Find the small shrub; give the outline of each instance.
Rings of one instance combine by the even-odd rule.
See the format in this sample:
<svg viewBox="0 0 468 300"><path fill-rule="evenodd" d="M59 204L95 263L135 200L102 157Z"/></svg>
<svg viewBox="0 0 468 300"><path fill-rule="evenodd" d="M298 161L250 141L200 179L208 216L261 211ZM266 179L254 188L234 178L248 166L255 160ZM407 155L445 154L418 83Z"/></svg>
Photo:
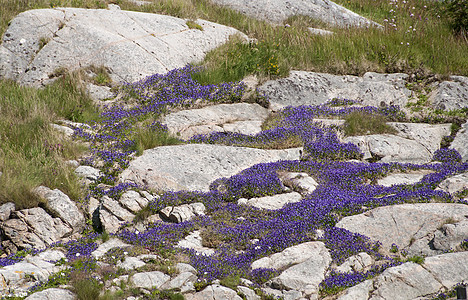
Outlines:
<svg viewBox="0 0 468 300"><path fill-rule="evenodd" d="M72 283L74 290L75 294L76 294L78 299L81 300L94 300L99 299L99 295L102 287L95 278L85 278L83 279L79 279L76 281Z"/></svg>

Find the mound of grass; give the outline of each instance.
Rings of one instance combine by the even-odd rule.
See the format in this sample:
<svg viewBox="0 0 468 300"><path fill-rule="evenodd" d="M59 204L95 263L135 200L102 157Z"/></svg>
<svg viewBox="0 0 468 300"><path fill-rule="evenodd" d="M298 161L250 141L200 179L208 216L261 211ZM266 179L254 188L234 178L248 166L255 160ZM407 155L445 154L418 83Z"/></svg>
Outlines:
<svg viewBox="0 0 468 300"><path fill-rule="evenodd" d="M386 124L386 120L384 116L371 114L360 112L352 112L345 118L344 131L345 135L349 136L390 133L388 134L392 134L397 133L397 130L390 125Z"/></svg>

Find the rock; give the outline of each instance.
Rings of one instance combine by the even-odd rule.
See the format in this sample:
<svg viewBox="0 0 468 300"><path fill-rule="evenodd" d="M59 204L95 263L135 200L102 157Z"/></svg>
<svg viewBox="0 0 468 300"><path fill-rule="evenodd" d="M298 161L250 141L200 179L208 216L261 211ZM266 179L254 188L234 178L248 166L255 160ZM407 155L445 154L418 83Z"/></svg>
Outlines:
<svg viewBox="0 0 468 300"><path fill-rule="evenodd" d="M455 224L463 222L463 224L455 225L465 229L466 216L468 215L468 206L461 204L439 203L420 203L416 204L407 204L379 207L362 214L346 217L336 224L337 227L346 229L352 232L362 234L382 243L382 250L389 250L394 242L401 250L406 249L410 255L434 255L451 249L443 248L435 248L434 241L434 237L438 230L443 229L443 225L448 223ZM454 235L447 237L445 242L440 242L441 246L444 244L452 244L448 241L455 239L460 234L454 231ZM439 241L442 241L444 234L438 234Z"/></svg>
<svg viewBox="0 0 468 300"><path fill-rule="evenodd" d="M373 264L374 261L372 257L365 252L362 252L358 254L350 257L346 259L344 263L337 267L336 270L337 272L346 273L354 271L359 272Z"/></svg>
<svg viewBox="0 0 468 300"><path fill-rule="evenodd" d="M179 272L180 273L189 272L195 275L197 274L197 270L192 266L188 264L184 263L178 263L177 262L176 267Z"/></svg>
<svg viewBox="0 0 468 300"><path fill-rule="evenodd" d="M349 288L345 291L343 295L337 298L337 300L358 300L369 299L369 292L372 291L373 287L373 281L371 280L366 280L366 281L359 283L359 284Z"/></svg>
<svg viewBox="0 0 468 300"><path fill-rule="evenodd" d="M300 193L295 192L290 193L280 194L271 196L267 196L263 197L247 199L242 198L238 200L238 204L243 205L247 205L256 207L262 209L268 209L272 210L281 209L284 205L301 201L302 197Z"/></svg>
<svg viewBox="0 0 468 300"><path fill-rule="evenodd" d="M356 144L364 154L364 159L379 159L379 162L390 162L413 163L418 163L420 164L430 162L432 159L432 154L422 145L416 141L388 134L374 134L376 135L356 136L346 137L343 142L350 142Z"/></svg>
<svg viewBox="0 0 468 300"><path fill-rule="evenodd" d="M203 144L186 144L188 145L166 146L145 150L142 155L131 161L129 167L120 174L120 182L130 181L154 190L188 190L209 191L209 183L221 177L229 177L255 164L290 159L299 159L299 149L275 150L265 150L250 148Z"/></svg>
<svg viewBox="0 0 468 300"><path fill-rule="evenodd" d="M179 223L191 220L195 216L205 215L205 206L201 203L194 203L190 204L185 204L180 206L174 207L166 207L160 211L162 217L175 223Z"/></svg>
<svg viewBox="0 0 468 300"><path fill-rule="evenodd" d="M95 258L98 259L104 255L108 251L113 248L122 248L131 247L131 245L127 244L116 238L111 238L106 242L98 246L98 248L90 254Z"/></svg>
<svg viewBox="0 0 468 300"><path fill-rule="evenodd" d="M74 300L76 299L76 295L70 291L65 289L57 288L50 288L39 292L35 293L24 299L27 300L59 300L57 299L64 300Z"/></svg>
<svg viewBox="0 0 468 300"><path fill-rule="evenodd" d="M449 177L444 180L439 184L439 188L451 194L468 189L468 172L467 172L465 173L464 173Z"/></svg>
<svg viewBox="0 0 468 300"><path fill-rule="evenodd" d="M119 200L120 204L122 205L131 212L135 213L139 211L148 205L148 201L149 202L147 198L141 196L138 192L131 190L130 190L122 194L122 195Z"/></svg>
<svg viewBox="0 0 468 300"><path fill-rule="evenodd" d="M468 107L468 77L460 76L450 76L450 81L444 81L440 83L433 86L434 91L428 99L431 104L434 108L448 111L460 109Z"/></svg>
<svg viewBox="0 0 468 300"><path fill-rule="evenodd" d="M418 182L426 175L432 173L431 171L424 170L420 170L418 171L413 171L405 173L394 173L377 180L377 184L384 186L389 186L402 184L406 184L410 185L414 184Z"/></svg>
<svg viewBox="0 0 468 300"><path fill-rule="evenodd" d="M96 214L98 214L98 210L100 205L99 200L93 197L90 197L87 207L87 213L90 218L94 218L92 217Z"/></svg>
<svg viewBox="0 0 468 300"><path fill-rule="evenodd" d="M40 253L34 256L28 256L24 259L28 262L34 263L34 261L38 259L41 260L50 262L57 261L58 261L63 258L67 258L63 252L56 250L47 250L45 251Z"/></svg>
<svg viewBox="0 0 468 300"><path fill-rule="evenodd" d="M67 137L71 137L74 133L74 130L66 126L58 125L59 124L50 123L50 126L56 130L62 133Z"/></svg>
<svg viewBox="0 0 468 300"><path fill-rule="evenodd" d="M247 287L242 286L238 286L237 288L238 292L240 292L245 298L245 300L259 300L262 298L256 294L253 290Z"/></svg>
<svg viewBox="0 0 468 300"><path fill-rule="evenodd" d="M215 251L215 249L208 248L203 246L202 243L202 239L200 235L200 231L194 231L182 240L178 242L177 247L181 248L185 248L192 249L200 253L207 255L212 255Z"/></svg>
<svg viewBox="0 0 468 300"><path fill-rule="evenodd" d="M107 196L103 196L101 199L101 205L99 211L101 218L101 223L106 230L109 229L111 233L115 233L116 229L116 224L119 224L119 226L126 222L131 222L135 216L124 208L115 200ZM111 215L110 218L106 211Z"/></svg>
<svg viewBox="0 0 468 300"><path fill-rule="evenodd" d="M59 218L53 218L43 209L37 206L36 208L26 209L14 212L13 215L14 219L10 219L2 223L2 228L4 235L14 243L18 248L32 248L41 249L72 234L73 229L66 224Z"/></svg>
<svg viewBox="0 0 468 300"><path fill-rule="evenodd" d="M283 296L284 300L297 300L302 298L302 293L298 291L294 290L290 290L288 291L283 291Z"/></svg>
<svg viewBox="0 0 468 300"><path fill-rule="evenodd" d="M193 287L197 279L197 276L190 272L182 272L174 278L162 285L161 288L162 290L169 289L181 289L185 286L186 290L180 292L188 292L187 287Z"/></svg>
<svg viewBox="0 0 468 300"><path fill-rule="evenodd" d="M289 77L268 81L259 88L259 91L265 93L270 100L270 108L277 110L290 105L294 106L307 105L318 105L334 98L342 98L360 101L362 105L382 106L397 105L404 107L412 93L405 86L407 75L398 73L394 74L387 74L367 73L362 77L348 75L342 76L319 73L300 71L291 71Z"/></svg>
<svg viewBox="0 0 468 300"><path fill-rule="evenodd" d="M308 29L312 34L325 36L329 35L333 35L334 33L334 32L327 30L325 30L317 28L313 28L309 27Z"/></svg>
<svg viewBox="0 0 468 300"><path fill-rule="evenodd" d="M284 252L291 248L285 249L277 259L284 257L284 261L280 263L285 270L278 276L271 280L271 286L274 288L306 292L309 294L318 294L320 282L324 280L326 271L331 261L331 257L323 242L308 242L300 245L307 245L310 252L302 254L298 259L297 255L301 252L295 252L290 259ZM291 264L284 264L288 261L293 263ZM274 259L275 254L270 258Z"/></svg>
<svg viewBox="0 0 468 300"><path fill-rule="evenodd" d="M185 298L187 300L243 300L235 291L223 286L217 285L210 285L201 291L197 293L193 294L187 294Z"/></svg>
<svg viewBox="0 0 468 300"><path fill-rule="evenodd" d="M303 195L310 194L317 188L318 184L315 180L306 173L285 172L283 173L279 173L278 175L281 181L285 186L290 188L295 191Z"/></svg>
<svg viewBox="0 0 468 300"><path fill-rule="evenodd" d="M0 206L0 221L5 221L10 218L11 213L14 211L15 211L15 204L11 202L9 202Z"/></svg>
<svg viewBox="0 0 468 300"><path fill-rule="evenodd" d="M170 133L179 136L183 139L188 139L197 134L208 134L214 131L228 131L246 134L255 134L261 131L261 125L268 116L268 110L257 104L240 103L234 104L222 104L206 107L199 109L184 110L179 112L171 113L164 117L163 123L167 126Z"/></svg>
<svg viewBox="0 0 468 300"><path fill-rule="evenodd" d="M466 146L466 142L468 139L468 122L467 122L463 124L461 128L457 133L452 143L451 144L451 148L452 148L458 151L462 157L462 161L464 162L468 161L468 147Z"/></svg>
<svg viewBox="0 0 468 300"><path fill-rule="evenodd" d="M204 30L189 29L185 20L169 16L121 10L113 10L68 8L30 10L22 13L12 20L9 27L5 33L0 51L0 76L18 81L22 84L37 85L48 83L60 67L72 70L89 66L102 66L109 70L110 76L113 81L133 82L157 73L164 73L172 69L182 67L189 63L202 60L207 52L226 42L230 36L241 33L235 29L203 20L195 20ZM39 46L42 41L48 42L43 48Z"/></svg>
<svg viewBox="0 0 468 300"><path fill-rule="evenodd" d="M61 191L57 189L52 190L44 186L41 186L35 189L36 194L37 193L46 200L46 206L49 211L54 215L58 217L72 228L74 233L80 233L84 229L85 225L85 219L82 213L78 208L74 202L65 194Z"/></svg>
<svg viewBox="0 0 468 300"><path fill-rule="evenodd" d="M279 290L266 287L267 288L262 288L262 290L265 294L270 296L271 297L275 299L280 299L284 297L283 292Z"/></svg>
<svg viewBox="0 0 468 300"><path fill-rule="evenodd" d="M141 267L145 265L145 263L139 259L135 257L125 257L125 259L123 262L119 262L117 265L117 267L122 268L126 270L132 270Z"/></svg>
<svg viewBox="0 0 468 300"><path fill-rule="evenodd" d="M110 88L106 86L100 86L92 84L88 84L86 88L89 94L89 95L93 100L100 101L112 98L116 97L115 96L113 92L111 92L111 88Z"/></svg>
<svg viewBox="0 0 468 300"><path fill-rule="evenodd" d="M461 244L468 236L468 220L464 220L453 224L443 224L435 233L432 242L434 249L461 250Z"/></svg>
<svg viewBox="0 0 468 300"><path fill-rule="evenodd" d="M274 23L281 23L290 17L299 15L308 16L334 26L345 27L350 27L354 26L361 27L366 27L375 26L380 27L382 26L361 16L331 1L325 0L316 0L306 1L294 0L290 1L282 0L271 1L265 0L252 1L246 0L213 0L214 3L227 6L233 9L250 16L256 18L270 21Z"/></svg>
<svg viewBox="0 0 468 300"><path fill-rule="evenodd" d="M388 124L395 128L398 132L397 135L405 138L413 140L424 146L431 154L440 149L440 144L442 140L445 136L449 136L451 132L451 124L436 124L434 125L422 123L410 123L392 122L388 122Z"/></svg>
<svg viewBox="0 0 468 300"><path fill-rule="evenodd" d="M170 280L170 276L158 271L153 271L151 272L147 272L137 273L130 277L130 283L134 285L136 287L149 289L156 288L154 289L159 289L162 285Z"/></svg>
<svg viewBox="0 0 468 300"><path fill-rule="evenodd" d="M96 180L103 175L100 170L90 166L79 166L79 167L75 169L75 173L80 177L88 179L92 181L94 181Z"/></svg>

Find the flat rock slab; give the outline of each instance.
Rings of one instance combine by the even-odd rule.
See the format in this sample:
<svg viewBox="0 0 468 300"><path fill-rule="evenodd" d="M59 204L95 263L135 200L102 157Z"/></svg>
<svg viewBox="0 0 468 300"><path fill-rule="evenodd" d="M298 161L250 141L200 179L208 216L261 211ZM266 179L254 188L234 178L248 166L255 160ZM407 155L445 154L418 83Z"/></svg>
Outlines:
<svg viewBox="0 0 468 300"><path fill-rule="evenodd" d="M405 173L394 173L377 180L377 184L384 186L389 186L401 184L407 184L411 185L416 183L420 181L425 175L432 173L432 171L424 170L419 170L421 171L416 171Z"/></svg>
<svg viewBox="0 0 468 300"><path fill-rule="evenodd" d="M364 159L376 159L382 162L420 163L429 163L432 159L432 154L426 147L414 140L388 134L374 134L376 135L354 136L348 137L344 139L344 142L350 142L356 144L364 154Z"/></svg>
<svg viewBox="0 0 468 300"><path fill-rule="evenodd" d="M468 252L459 252L457 253L449 253L426 258L423 264L421 265L410 262L394 267L388 269L378 276L372 279L363 282L346 290L344 294L338 298L338 300L393 299L431 299L424 296L434 295L444 290L453 288L456 284L467 280L468 276L468 265L465 263L460 263L468 260Z"/></svg>
<svg viewBox="0 0 468 300"><path fill-rule="evenodd" d="M56 70L60 68L76 69L92 65L106 67L109 71L112 80L118 82L123 81L132 82L157 73L165 73L171 69L183 67L188 63L202 60L207 52L226 42L230 36L240 32L232 28L202 20L195 20L204 30L190 29L186 24L186 20L163 15L117 10L69 8L57 8L53 9L40 9L23 12L13 19L3 38L3 42L0 48L0 76L16 80L22 84L37 85L48 83Z"/></svg>
<svg viewBox="0 0 468 300"><path fill-rule="evenodd" d="M429 101L434 108L448 111L453 110L462 109L468 107L468 77L460 76L450 76L450 81L444 81L438 84L433 87L434 91L429 98Z"/></svg>
<svg viewBox="0 0 468 300"><path fill-rule="evenodd" d="M461 128L457 133L450 147L458 151L462 157L462 161L464 162L468 161L468 122L467 122L463 124Z"/></svg>
<svg viewBox="0 0 468 300"><path fill-rule="evenodd" d="M449 177L444 180L439 184L439 188L451 194L455 194L454 193L463 191L464 189L468 189L468 172L467 172L465 173L464 173Z"/></svg>
<svg viewBox="0 0 468 300"><path fill-rule="evenodd" d="M458 229L468 229L464 224L466 222L468 214L468 205L444 203L420 203L418 204L408 204L380 207L361 214L343 218L336 226L342 228L346 229L352 232L362 234L382 243L383 250L389 250L394 242L399 248L407 250L410 255L434 255L451 249L433 249L435 245L430 246L434 241L435 236L440 246L449 244L453 244L453 235L443 232L445 224L450 223L456 225L460 225ZM452 233L458 236L462 235L456 230ZM464 234L468 235L468 231Z"/></svg>
<svg viewBox="0 0 468 300"><path fill-rule="evenodd" d="M343 98L360 101L362 105L380 106L397 105L404 108L412 92L405 87L407 75L398 73L392 74L381 74L368 72L362 77L347 75L342 76L311 72L301 71L291 71L289 77L268 81L259 88L260 92L265 93L270 100L270 105L273 110L277 110L287 106L314 105L322 104L327 101L334 98Z"/></svg>
<svg viewBox="0 0 468 300"><path fill-rule="evenodd" d="M152 272L147 272L137 273L130 277L130 282L133 286L143 288L150 289L154 288L159 289L162 285L170 280L170 276L158 271L154 271Z"/></svg>
<svg viewBox="0 0 468 300"><path fill-rule="evenodd" d="M169 190L177 191L181 190L202 191L209 191L209 184L219 178L232 176L247 168L260 163L265 163L283 160L299 160L299 149L273 150L264 150L251 148L201 144L186 144L188 145L166 146L145 150L142 155L131 161L129 167L120 174L120 182L130 181L154 190L164 191Z"/></svg>
<svg viewBox="0 0 468 300"><path fill-rule="evenodd" d="M223 104L206 107L199 109L184 110L179 112L169 114L164 117L163 123L167 126L170 133L179 136L183 139L188 139L197 134L208 134L214 131L223 132L229 131L252 135L260 132L262 123L268 116L268 110L257 104L240 103L234 104Z"/></svg>
<svg viewBox="0 0 468 300"><path fill-rule="evenodd" d="M310 0L306 1L302 0L277 0L273 1L269 0L259 0L255 1L247 0L210 0L214 3L224 5L245 14L255 18L266 20L276 23L281 23L290 17L299 15L306 16L317 19L334 26L346 27L355 26L362 27L377 26L381 26L329 0Z"/></svg>
<svg viewBox="0 0 468 300"><path fill-rule="evenodd" d="M73 300L77 299L76 295L70 291L65 289L57 288L51 288L35 293L30 296L24 299L26 300L59 300L57 299L64 300Z"/></svg>
<svg viewBox="0 0 468 300"><path fill-rule="evenodd" d="M295 192L290 193L280 194L275 195L248 199L242 198L238 200L238 204L252 206L261 209L266 209L275 210L283 208L286 204L299 202L302 198L301 194Z"/></svg>
<svg viewBox="0 0 468 300"><path fill-rule="evenodd" d="M236 291L220 285L211 285L207 287L203 290L197 293L184 295L186 300L242 300L242 298L238 295Z"/></svg>
<svg viewBox="0 0 468 300"><path fill-rule="evenodd" d="M193 232L187 236L182 240L178 242L177 247L181 248L185 248L192 249L198 252L206 255L210 255L214 254L215 250L211 248L205 247L202 244L202 238L199 231L198 230Z"/></svg>

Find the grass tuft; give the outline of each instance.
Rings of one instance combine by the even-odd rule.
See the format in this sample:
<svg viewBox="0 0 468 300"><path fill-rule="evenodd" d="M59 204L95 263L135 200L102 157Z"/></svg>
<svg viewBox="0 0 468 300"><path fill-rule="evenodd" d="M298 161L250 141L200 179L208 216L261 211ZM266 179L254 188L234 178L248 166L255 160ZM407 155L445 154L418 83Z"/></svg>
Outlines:
<svg viewBox="0 0 468 300"><path fill-rule="evenodd" d="M396 129L386 123L385 117L380 115L372 115L360 112L353 112L347 116L345 120L344 129L345 135L350 136L363 135L378 134L382 134L387 133L391 134L398 133Z"/></svg>

